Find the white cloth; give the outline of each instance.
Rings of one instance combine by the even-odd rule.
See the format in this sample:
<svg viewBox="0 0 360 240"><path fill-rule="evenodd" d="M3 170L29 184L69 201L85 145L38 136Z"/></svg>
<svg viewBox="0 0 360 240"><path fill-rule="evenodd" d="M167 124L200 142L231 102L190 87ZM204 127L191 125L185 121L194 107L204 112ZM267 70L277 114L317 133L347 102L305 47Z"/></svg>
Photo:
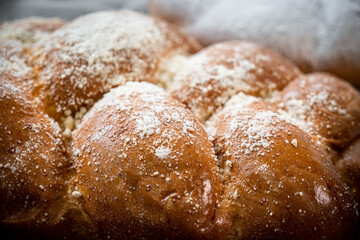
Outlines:
<svg viewBox="0 0 360 240"><path fill-rule="evenodd" d="M360 0L239 0L152 0L150 9L152 13L184 27L187 33L193 36L205 45L220 41L237 39L254 41L275 49L295 62L305 71L329 71L360 85Z"/></svg>

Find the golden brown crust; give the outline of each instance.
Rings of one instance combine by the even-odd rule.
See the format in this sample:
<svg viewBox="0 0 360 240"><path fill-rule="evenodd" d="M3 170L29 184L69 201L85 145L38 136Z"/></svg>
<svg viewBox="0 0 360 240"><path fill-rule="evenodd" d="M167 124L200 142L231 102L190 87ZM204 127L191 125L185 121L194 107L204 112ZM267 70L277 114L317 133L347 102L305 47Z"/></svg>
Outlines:
<svg viewBox="0 0 360 240"><path fill-rule="evenodd" d="M294 117L301 128L313 135L322 137L326 143L342 147L344 146L356 136L360 133L360 93L348 83L332 75L324 73L314 73L306 75L300 77L288 85L280 94L278 99L278 107Z"/></svg>
<svg viewBox="0 0 360 240"><path fill-rule="evenodd" d="M218 108L223 106L230 97L236 93L241 92L255 96L268 97L275 92L284 88L289 82L300 74L299 70L290 62L277 53L262 46L257 44L246 42L233 41L215 44L203 50L190 58L188 63L177 75L171 88L172 95L187 106L202 121L208 119Z"/></svg>
<svg viewBox="0 0 360 240"><path fill-rule="evenodd" d="M2 197L0 201L0 239L98 239L95 229L91 221L82 208L80 203L68 191L68 182L74 175L67 153L65 144L58 125L42 111L38 100L32 97L26 85L29 75L19 72L17 68L11 69L4 68L0 76L0 107L2 111L0 115L0 193ZM19 77L14 77L9 73L17 73Z"/></svg>
<svg viewBox="0 0 360 240"><path fill-rule="evenodd" d="M148 16L128 11L109 11L95 13L83 16L76 19L36 45L32 54L34 58L34 70L37 75L36 87L33 93L44 102L45 110L49 115L57 120L65 116L65 112L70 111L72 116L83 106L90 106L112 87L120 85L127 81L143 81L156 82L155 76L161 59L174 54L187 54L200 47L182 34L180 30L158 19L154 19Z"/></svg>
<svg viewBox="0 0 360 240"><path fill-rule="evenodd" d="M176 239L199 239L210 229L213 223L216 206L220 198L220 184L217 172L214 153L205 131L192 114L181 105L165 94L163 90L148 83L137 83L131 82L123 86L114 89L98 102L88 114L74 136L74 153L76 157L77 168L76 185L85 201L85 209L96 224L104 238L108 236L112 239L161 239L165 238Z"/></svg>
<svg viewBox="0 0 360 240"><path fill-rule="evenodd" d="M346 239L353 236L355 225L356 215L354 206L331 162L325 157L325 153L315 147L310 136L281 116L271 111L251 106L243 108L226 109L215 116L211 122L214 129L214 142L223 172L223 180L225 187L223 198L223 204L233 216L232 230L230 235L230 239L266 239L270 237L276 239Z"/></svg>
<svg viewBox="0 0 360 240"><path fill-rule="evenodd" d="M359 137L350 143L340 155L339 160L335 165L337 172L341 175L342 179L349 187L351 192L354 196L358 204L360 204L360 181L359 183L360 175L360 137Z"/></svg>
<svg viewBox="0 0 360 240"><path fill-rule="evenodd" d="M5 80L9 76L1 75L0 96L0 107L2 112L0 116L0 190L0 221L4 224L13 224L24 227L29 226L34 232L40 229L45 230L54 224L53 222L57 213L57 200L67 191L66 180L66 175L68 163L64 153L65 151L63 142L58 125L46 115L38 109L37 105L25 94L17 87L11 83L11 80Z"/></svg>
<svg viewBox="0 0 360 240"><path fill-rule="evenodd" d="M227 42L212 46L188 59L186 55L199 49L198 44L185 36L176 28L158 19L126 11L112 11L91 14L77 19L50 34L56 28L43 29L35 24L34 28L44 33L31 51L33 43L8 39L0 42L0 196L0 220L0 238L67 239L252 239L346 238L351 236L356 220L354 204L345 186L335 171L334 164L355 197L359 198L357 182L358 178L360 101L358 92L349 85L330 75L316 74L302 76L297 68L277 54L259 45L242 42ZM172 95L188 105L191 111L151 83L167 85L182 66L172 89ZM196 117L205 122L208 126L208 135ZM63 134L51 117L63 124ZM81 122L82 115L97 101ZM34 62L24 60L29 54ZM3 236L10 231L11 236Z"/></svg>

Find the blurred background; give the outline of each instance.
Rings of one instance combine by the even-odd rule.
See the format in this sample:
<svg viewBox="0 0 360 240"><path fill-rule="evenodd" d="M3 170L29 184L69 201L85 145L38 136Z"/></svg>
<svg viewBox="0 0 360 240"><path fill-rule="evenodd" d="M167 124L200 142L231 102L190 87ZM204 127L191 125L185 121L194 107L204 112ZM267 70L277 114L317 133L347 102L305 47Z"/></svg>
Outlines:
<svg viewBox="0 0 360 240"><path fill-rule="evenodd" d="M66 20L70 20L78 16L91 12L99 10L104 10L126 8L142 12L147 12L147 0L0 0L0 23L11 20L21 18L34 16L51 17L58 17Z"/></svg>

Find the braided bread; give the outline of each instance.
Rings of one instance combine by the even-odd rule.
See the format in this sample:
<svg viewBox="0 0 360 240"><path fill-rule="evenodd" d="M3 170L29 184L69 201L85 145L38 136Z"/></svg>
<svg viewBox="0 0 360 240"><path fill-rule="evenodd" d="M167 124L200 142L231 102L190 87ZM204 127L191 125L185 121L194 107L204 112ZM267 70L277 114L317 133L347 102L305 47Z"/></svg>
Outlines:
<svg viewBox="0 0 360 240"><path fill-rule="evenodd" d="M322 239L352 239L355 235L358 216L360 165L360 94L351 85L336 77L326 73L303 74L297 67L276 52L254 43L235 41L219 43L200 50L199 44L183 34L181 30L159 19L128 11L109 11L89 14L67 23L51 19L21 20L0 26L0 173L0 234L1 238L28 239ZM36 37L28 37L30 32L37 32Z"/></svg>

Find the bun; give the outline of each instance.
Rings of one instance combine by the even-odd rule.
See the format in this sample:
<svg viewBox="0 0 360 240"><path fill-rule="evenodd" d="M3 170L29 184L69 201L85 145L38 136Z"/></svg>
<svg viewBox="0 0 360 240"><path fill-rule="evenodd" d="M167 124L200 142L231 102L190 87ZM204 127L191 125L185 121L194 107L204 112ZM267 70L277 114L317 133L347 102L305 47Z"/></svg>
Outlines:
<svg viewBox="0 0 360 240"><path fill-rule="evenodd" d="M248 107L236 107L222 111L215 115L210 122L215 131L213 133L214 143L223 173L224 188L223 201L232 215L232 227L229 235L231 239L250 239L254 236L261 238L266 238L270 236L275 239L330 238L335 235L344 238L351 238L351 229L341 225L347 221L347 226L352 226L354 219L354 214L350 198L344 194L346 188L335 171L332 164L318 147L314 146L311 137L286 119L274 112L263 107L250 104ZM340 225L338 219L342 219Z"/></svg>
<svg viewBox="0 0 360 240"><path fill-rule="evenodd" d="M216 203L220 198L220 179L217 173L216 160L211 143L208 139L204 129L188 110L168 96L163 90L150 84L130 82L123 87L114 89L95 104L75 133L73 145L78 171L75 181L85 200L85 209L105 236L112 238L119 236L134 239L144 237L148 239L183 238L189 238L194 239L209 227L213 221ZM117 225L111 224L118 221Z"/></svg>
<svg viewBox="0 0 360 240"><path fill-rule="evenodd" d="M360 133L360 95L350 84L332 75L324 73L313 73L299 78L289 84L281 93L278 98L278 106L295 118L302 127L313 135L317 135L324 139L325 142L336 145L345 146Z"/></svg>
<svg viewBox="0 0 360 240"><path fill-rule="evenodd" d="M1 158L0 167L1 180L0 191L1 196L0 203L0 210L1 222L6 225L15 225L20 227L30 225L34 228L34 232L38 231L47 232L52 227L57 218L57 206L60 205L59 198L63 196L67 189L66 184L67 179L68 163L66 156L62 137L58 125L46 115L44 115L34 103L18 88L10 83L1 83L0 90L0 104L2 111L0 118L1 125L0 138L0 154ZM7 76L2 75L2 80Z"/></svg>
<svg viewBox="0 0 360 240"><path fill-rule="evenodd" d="M34 67L38 84L34 92L44 103L45 110L49 115L57 120L74 114L79 111L81 107L89 107L111 88L122 84L127 81L146 81L153 82L154 77L159 73L160 60L165 60L175 54L187 54L197 49L198 45L189 40L174 27L170 27L167 23L144 15L128 11L99 12L80 17L57 31L51 36L36 44L32 53L34 61Z"/></svg>
<svg viewBox="0 0 360 240"><path fill-rule="evenodd" d="M223 106L226 101L233 95L240 92L256 96L268 97L276 91L283 89L288 83L300 74L298 68L275 52L257 44L245 42L226 42L213 45L192 56L189 60L187 65L176 75L171 91L173 96L190 108L193 112L200 120L205 121L218 107Z"/></svg>
<svg viewBox="0 0 360 240"><path fill-rule="evenodd" d="M358 155L360 131L360 93L342 80L324 73L303 74L290 62L278 54L258 44L238 41L219 43L199 51L199 45L176 28L158 19L128 11L109 11L90 14L53 28L47 32L29 42L13 37L0 37L0 204L0 237L6 239L270 239L352 239L356 230L358 215ZM18 25L10 23L0 28ZM27 26L27 20L19 22Z"/></svg>

